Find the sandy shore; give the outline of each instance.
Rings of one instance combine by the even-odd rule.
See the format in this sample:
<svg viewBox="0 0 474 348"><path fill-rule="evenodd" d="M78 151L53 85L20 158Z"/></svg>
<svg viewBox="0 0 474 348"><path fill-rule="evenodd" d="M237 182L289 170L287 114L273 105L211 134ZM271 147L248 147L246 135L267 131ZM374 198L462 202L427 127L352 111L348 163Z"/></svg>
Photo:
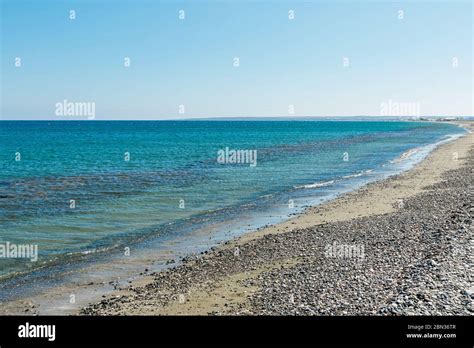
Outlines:
<svg viewBox="0 0 474 348"><path fill-rule="evenodd" d="M474 315L472 279L472 239L474 134L470 133L463 137L439 147L413 169L385 180L370 184L317 207L308 209L305 213L280 224L264 228L227 243L200 256L187 258L183 264L168 271L143 277L127 288L119 289L99 303L84 308L80 313L99 315L122 314L128 315L211 314L312 314L324 315L345 314L459 314ZM464 122L463 126L472 129L472 123Z"/></svg>

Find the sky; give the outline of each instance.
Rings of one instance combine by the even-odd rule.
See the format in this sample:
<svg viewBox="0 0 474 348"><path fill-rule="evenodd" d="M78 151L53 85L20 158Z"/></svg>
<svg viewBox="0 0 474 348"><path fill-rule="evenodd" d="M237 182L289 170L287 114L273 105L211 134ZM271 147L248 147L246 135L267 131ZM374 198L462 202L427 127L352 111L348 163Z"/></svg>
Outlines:
<svg viewBox="0 0 474 348"><path fill-rule="evenodd" d="M94 120L176 119L224 117L380 116L387 112L386 105L391 105L388 116L395 116L403 106L417 105L418 116L473 116L473 5L472 1L289 1L210 1L88 0L70 1L48 0L1 0L0 119L85 119L77 108L74 115L58 114L58 102L94 104ZM75 19L70 19L71 11L75 11ZM131 64L125 67L127 56Z"/></svg>

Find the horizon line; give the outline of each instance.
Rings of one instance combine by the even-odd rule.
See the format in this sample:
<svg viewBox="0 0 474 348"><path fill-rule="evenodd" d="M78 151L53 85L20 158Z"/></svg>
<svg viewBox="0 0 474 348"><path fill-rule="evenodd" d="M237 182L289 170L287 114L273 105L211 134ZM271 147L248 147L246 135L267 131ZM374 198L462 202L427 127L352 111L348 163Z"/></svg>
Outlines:
<svg viewBox="0 0 474 348"><path fill-rule="evenodd" d="M113 121L121 122L122 121L126 122L133 121L233 121L237 120L241 121L260 120L266 121L275 120L296 121L300 120L327 119L327 120L334 119L370 119L393 120L398 120L403 119L423 121L425 119L463 119L474 118L474 115L462 116L440 116L436 115L424 116L373 116L363 115L353 116L345 115L343 116L259 116L225 117L206 117L158 119L97 119L99 118L89 119L86 118L82 119L20 119L5 119L0 117L0 121L29 121L36 122L40 121L53 122L75 122L94 121L98 122Z"/></svg>

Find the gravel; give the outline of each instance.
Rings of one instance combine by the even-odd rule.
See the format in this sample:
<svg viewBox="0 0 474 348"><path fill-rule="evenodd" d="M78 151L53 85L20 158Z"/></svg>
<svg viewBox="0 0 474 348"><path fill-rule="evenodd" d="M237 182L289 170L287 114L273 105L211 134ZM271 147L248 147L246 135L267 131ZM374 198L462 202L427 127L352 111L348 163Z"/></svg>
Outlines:
<svg viewBox="0 0 474 348"><path fill-rule="evenodd" d="M461 168L445 172L442 182L426 187L423 192L404 200L393 213L357 218L347 221L326 223L312 227L268 235L240 244L237 256L233 248L214 248L205 254L186 258L182 264L159 274L152 273L154 280L144 287L130 287L125 295L115 295L82 309L81 314L91 315L124 314L140 311L159 314L160 309L199 289L211 293L217 282L233 274L248 274L238 284L249 291L244 302L227 301L225 307L208 312L211 314L300 315L474 315L473 256L472 247L474 246L472 216L474 211L474 151L470 150L466 163ZM339 254L328 256L327 247L335 244L358 248L358 252ZM397 176L370 185L380 187L396 184Z"/></svg>

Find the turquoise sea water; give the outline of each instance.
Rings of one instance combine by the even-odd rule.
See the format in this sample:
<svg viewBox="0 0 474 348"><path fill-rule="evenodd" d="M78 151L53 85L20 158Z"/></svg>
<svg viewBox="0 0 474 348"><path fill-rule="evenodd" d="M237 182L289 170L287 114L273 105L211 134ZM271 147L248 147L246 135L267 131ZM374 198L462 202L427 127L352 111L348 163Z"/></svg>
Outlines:
<svg viewBox="0 0 474 348"><path fill-rule="evenodd" d="M426 146L463 132L458 126L439 123L342 121L229 121L63 122L1 121L0 126L0 243L38 244L39 262L16 259L0 259L0 276L5 277L33 270L53 262L68 262L73 255L112 250L134 241L162 234L180 235L182 221L204 224L237 216L241 211L254 212L272 209L293 209L289 203L308 196L322 198L334 193L336 187L350 187L352 183L365 177L373 178L399 171ZM248 164L217 163L218 150L228 149L257 151L257 164L254 168ZM75 208L71 209L71 200L75 200Z"/></svg>

